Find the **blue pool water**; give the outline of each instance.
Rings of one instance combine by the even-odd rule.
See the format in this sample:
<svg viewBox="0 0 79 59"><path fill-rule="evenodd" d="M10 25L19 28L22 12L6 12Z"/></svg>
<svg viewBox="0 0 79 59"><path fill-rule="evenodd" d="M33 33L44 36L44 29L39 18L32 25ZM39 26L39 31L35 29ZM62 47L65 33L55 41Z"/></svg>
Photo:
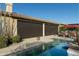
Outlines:
<svg viewBox="0 0 79 59"><path fill-rule="evenodd" d="M53 42L42 45L38 48L34 48L34 49L28 51L26 50L22 51L18 53L17 51L16 55L19 56L68 56L67 50L68 48L68 42L63 40L59 40L57 39L56 41L56 38ZM45 49L43 51L43 47L44 45Z"/></svg>
<svg viewBox="0 0 79 59"><path fill-rule="evenodd" d="M57 45L56 46L51 48L52 49L49 49L41 54L39 55L44 56L68 56L67 50L68 46L68 44L66 43L61 43Z"/></svg>

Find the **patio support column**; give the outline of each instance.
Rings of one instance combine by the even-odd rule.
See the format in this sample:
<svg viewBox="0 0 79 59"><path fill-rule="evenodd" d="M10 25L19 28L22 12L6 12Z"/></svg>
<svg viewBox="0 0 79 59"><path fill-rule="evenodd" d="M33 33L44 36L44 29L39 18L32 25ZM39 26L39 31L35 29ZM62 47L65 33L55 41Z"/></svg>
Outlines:
<svg viewBox="0 0 79 59"><path fill-rule="evenodd" d="M60 28L60 24L58 27L58 33L59 35Z"/></svg>
<svg viewBox="0 0 79 59"><path fill-rule="evenodd" d="M60 27L61 27L63 26L59 24L58 29L58 34L60 31Z"/></svg>
<svg viewBox="0 0 79 59"><path fill-rule="evenodd" d="M43 26L42 31L43 39L45 39L45 23L43 23L42 28Z"/></svg>

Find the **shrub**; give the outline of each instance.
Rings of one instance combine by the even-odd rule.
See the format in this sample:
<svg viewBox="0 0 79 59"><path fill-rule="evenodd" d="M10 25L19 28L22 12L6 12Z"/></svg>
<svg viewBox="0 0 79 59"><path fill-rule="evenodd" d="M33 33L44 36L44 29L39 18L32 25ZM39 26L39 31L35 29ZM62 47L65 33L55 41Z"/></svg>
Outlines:
<svg viewBox="0 0 79 59"><path fill-rule="evenodd" d="M12 39L12 43L19 43L20 41L20 37L19 36L15 36L10 39Z"/></svg>
<svg viewBox="0 0 79 59"><path fill-rule="evenodd" d="M3 48L7 46L6 38L5 37L0 35L0 48Z"/></svg>

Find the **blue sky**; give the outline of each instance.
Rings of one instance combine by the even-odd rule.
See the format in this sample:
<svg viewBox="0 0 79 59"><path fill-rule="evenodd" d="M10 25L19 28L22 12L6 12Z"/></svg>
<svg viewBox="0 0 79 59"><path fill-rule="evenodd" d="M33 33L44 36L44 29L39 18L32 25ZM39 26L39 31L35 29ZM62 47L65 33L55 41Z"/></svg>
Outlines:
<svg viewBox="0 0 79 59"><path fill-rule="evenodd" d="M35 4L31 3L19 3L15 4L14 2L13 8L13 12L15 12L26 15L38 18L45 19L43 20L55 21L61 23L66 23L64 24L73 23L79 23L79 4L76 4L70 3L71 4L65 3L66 4L62 3L64 4L60 3L55 4L57 3L47 3L49 4L43 3L45 4L39 3L40 4L36 3ZM5 9L5 7L6 6L2 5L3 7L0 8Z"/></svg>

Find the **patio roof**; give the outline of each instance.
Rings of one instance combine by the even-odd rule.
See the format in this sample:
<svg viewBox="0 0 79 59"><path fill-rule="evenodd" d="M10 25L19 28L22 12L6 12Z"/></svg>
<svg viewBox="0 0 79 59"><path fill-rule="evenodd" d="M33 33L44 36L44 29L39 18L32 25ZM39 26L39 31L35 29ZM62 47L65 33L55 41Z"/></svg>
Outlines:
<svg viewBox="0 0 79 59"><path fill-rule="evenodd" d="M0 15L14 17L12 18L17 18L26 20L27 19L40 22L45 23L49 23L56 24L60 24L60 23L53 21L43 20L38 18L34 18L30 16L27 16L13 12L11 13L3 11L0 11Z"/></svg>

